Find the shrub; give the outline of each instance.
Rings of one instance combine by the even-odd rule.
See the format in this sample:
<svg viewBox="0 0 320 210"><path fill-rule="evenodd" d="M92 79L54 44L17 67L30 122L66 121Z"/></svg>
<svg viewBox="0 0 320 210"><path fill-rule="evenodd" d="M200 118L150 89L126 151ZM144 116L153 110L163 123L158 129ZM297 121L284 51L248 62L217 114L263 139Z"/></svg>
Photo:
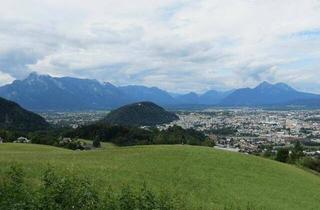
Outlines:
<svg viewBox="0 0 320 210"><path fill-rule="evenodd" d="M85 179L80 178L75 176L59 176L51 169L47 169L44 174L43 181L43 186L40 190L41 193L40 202L41 209L47 210L62 209L96 209L98 205L99 201L98 194L95 190L91 183Z"/></svg>
<svg viewBox="0 0 320 210"><path fill-rule="evenodd" d="M93 139L92 146L96 148L100 148L101 146L100 140L101 141L100 135L95 135L97 136Z"/></svg>
<svg viewBox="0 0 320 210"><path fill-rule="evenodd" d="M37 196L35 192L31 188L25 184L24 172L20 167L16 165L12 165L6 175L0 183L0 209L4 210L8 209L9 210L27 210L36 209L36 204L35 200Z"/></svg>
<svg viewBox="0 0 320 210"><path fill-rule="evenodd" d="M304 156L303 150L303 146L302 145L298 140L295 144L291 154L290 157L291 162L295 163L293 162L295 162Z"/></svg>
<svg viewBox="0 0 320 210"><path fill-rule="evenodd" d="M287 161L288 163L289 157L289 150L285 148L282 148L278 150L277 154L275 159L278 161L286 163Z"/></svg>
<svg viewBox="0 0 320 210"><path fill-rule="evenodd" d="M103 209L114 210L128 210L132 209L147 210L157 209L162 210L186 209L183 200L166 192L159 195L148 188L145 184L139 189L134 189L129 186L122 187L120 191L116 192L109 187L102 197L96 190L90 181L86 179L77 176L67 175L62 176L55 173L54 169L49 167L44 173L40 187L36 188L27 184L23 170L19 167L14 165L10 169L6 176L0 182L0 209L3 210L68 210L72 209L83 210Z"/></svg>
<svg viewBox="0 0 320 210"><path fill-rule="evenodd" d="M301 164L305 167L311 169L315 171L320 172L320 159L314 158L306 157L302 159Z"/></svg>

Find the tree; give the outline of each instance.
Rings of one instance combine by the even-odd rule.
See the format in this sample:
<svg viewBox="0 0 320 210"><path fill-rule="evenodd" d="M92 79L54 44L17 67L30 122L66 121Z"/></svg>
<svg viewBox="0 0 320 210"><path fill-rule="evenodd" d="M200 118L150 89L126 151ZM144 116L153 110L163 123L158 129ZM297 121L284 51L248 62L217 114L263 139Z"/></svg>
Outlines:
<svg viewBox="0 0 320 210"><path fill-rule="evenodd" d="M276 160L282 162L288 162L289 158L289 150L285 148L280 148L282 149L279 149L276 156Z"/></svg>
<svg viewBox="0 0 320 210"><path fill-rule="evenodd" d="M303 149L303 148L302 144L298 141L297 141L294 146L294 147L290 156L291 160L292 161L294 162L298 160L304 156Z"/></svg>
<svg viewBox="0 0 320 210"><path fill-rule="evenodd" d="M96 136L93 140L93 147L98 148L102 147L101 146L101 142L100 144L101 140L100 135L96 135Z"/></svg>
<svg viewBox="0 0 320 210"><path fill-rule="evenodd" d="M267 146L265 151L263 155L265 157L272 157L273 156L272 151L273 147L271 146Z"/></svg>

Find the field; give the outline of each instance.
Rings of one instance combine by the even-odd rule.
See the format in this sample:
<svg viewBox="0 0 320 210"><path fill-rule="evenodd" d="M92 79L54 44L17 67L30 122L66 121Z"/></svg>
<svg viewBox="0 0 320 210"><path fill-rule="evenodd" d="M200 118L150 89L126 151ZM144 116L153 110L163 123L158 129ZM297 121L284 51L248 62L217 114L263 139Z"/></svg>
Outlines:
<svg viewBox="0 0 320 210"><path fill-rule="evenodd" d="M286 210L319 209L320 203L320 176L293 166L253 156L216 150L211 148L187 146L151 146L117 147L110 144L104 144L102 149L87 151L73 151L49 146L20 144L0 144L0 177L12 163L17 163L23 166L29 179L36 185L39 181L40 175L50 163L60 173L67 171L86 177L94 182L97 188L103 189L110 185L117 187L127 184L135 186L145 183L156 191L167 190L178 194L185 198L189 207L193 209L224 209L224 207L233 205L242 207L253 206L258 209Z"/></svg>

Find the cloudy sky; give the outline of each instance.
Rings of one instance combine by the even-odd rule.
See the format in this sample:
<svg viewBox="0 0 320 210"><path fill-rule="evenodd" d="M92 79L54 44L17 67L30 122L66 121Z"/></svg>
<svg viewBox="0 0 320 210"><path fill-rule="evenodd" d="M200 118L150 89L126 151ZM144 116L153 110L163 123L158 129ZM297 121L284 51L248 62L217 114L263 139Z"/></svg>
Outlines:
<svg viewBox="0 0 320 210"><path fill-rule="evenodd" d="M8 83L15 79L22 79L33 71L54 76L70 76L82 78L91 78L110 82L116 85L136 84L159 87L174 92L186 92L191 90L201 92L210 89L226 90L241 87L253 87L262 81L277 82L285 82L301 90L320 93L320 0L171 0L12 0L0 0L0 85Z"/></svg>

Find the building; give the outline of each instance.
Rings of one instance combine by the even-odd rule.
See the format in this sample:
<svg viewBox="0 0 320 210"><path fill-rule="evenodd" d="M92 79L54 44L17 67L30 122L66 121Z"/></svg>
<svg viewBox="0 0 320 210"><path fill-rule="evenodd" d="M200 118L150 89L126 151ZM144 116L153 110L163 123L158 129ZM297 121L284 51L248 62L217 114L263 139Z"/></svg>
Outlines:
<svg viewBox="0 0 320 210"><path fill-rule="evenodd" d="M19 137L19 139L18 137L16 141L13 142L16 143L30 143L30 140L25 137Z"/></svg>

